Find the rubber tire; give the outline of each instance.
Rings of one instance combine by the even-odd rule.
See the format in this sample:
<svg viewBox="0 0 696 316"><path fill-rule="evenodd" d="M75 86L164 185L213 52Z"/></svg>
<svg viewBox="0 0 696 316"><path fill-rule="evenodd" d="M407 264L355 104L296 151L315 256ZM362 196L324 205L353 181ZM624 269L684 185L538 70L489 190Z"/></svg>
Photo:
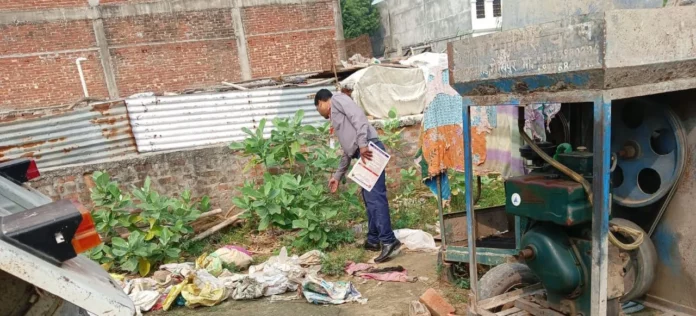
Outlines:
<svg viewBox="0 0 696 316"><path fill-rule="evenodd" d="M488 299L505 293L512 287L516 285L532 285L540 282L539 280L526 265L519 263L506 263L497 266L488 271L479 281L479 296L478 300Z"/></svg>
<svg viewBox="0 0 696 316"><path fill-rule="evenodd" d="M639 298L647 294L655 279L657 263L658 259L655 247L652 241L644 230L636 224L628 220L619 218L614 218L609 222L620 226L624 226L639 230L645 234L644 242L636 249L629 252L632 261L637 264L636 279L634 283L634 287L628 292L623 295L620 300L622 303Z"/></svg>

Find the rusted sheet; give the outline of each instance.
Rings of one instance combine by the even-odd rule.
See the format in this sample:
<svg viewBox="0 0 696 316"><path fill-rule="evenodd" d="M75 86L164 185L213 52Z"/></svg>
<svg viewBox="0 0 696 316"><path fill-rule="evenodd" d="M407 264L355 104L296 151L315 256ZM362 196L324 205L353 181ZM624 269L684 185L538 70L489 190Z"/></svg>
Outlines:
<svg viewBox="0 0 696 316"><path fill-rule="evenodd" d="M23 157L34 158L41 170L48 170L75 164L100 162L132 156L137 154L131 129L129 123L125 103L120 101L97 104L78 109L28 112L5 115L0 119L0 161Z"/></svg>

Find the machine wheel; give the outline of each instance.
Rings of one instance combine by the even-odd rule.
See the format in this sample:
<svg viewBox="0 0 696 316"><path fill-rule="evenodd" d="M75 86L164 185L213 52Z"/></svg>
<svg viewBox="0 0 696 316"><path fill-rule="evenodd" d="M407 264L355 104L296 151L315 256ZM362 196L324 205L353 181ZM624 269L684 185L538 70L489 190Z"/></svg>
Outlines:
<svg viewBox="0 0 696 316"><path fill-rule="evenodd" d="M519 263L506 263L494 267L485 274L483 276L479 282L479 300L481 300L497 296L513 290L538 283L538 279L526 265Z"/></svg>
<svg viewBox="0 0 696 316"><path fill-rule="evenodd" d="M657 256L654 244L645 231L636 224L625 219L615 218L610 222L620 226L625 226L642 231L645 235L643 243L635 250L628 252L630 259L624 270L625 273L624 278L625 294L621 297L621 302L629 301L641 297L647 293L655 278L657 261ZM620 235L616 235L617 239L627 243L627 239ZM622 250L621 253L627 253Z"/></svg>

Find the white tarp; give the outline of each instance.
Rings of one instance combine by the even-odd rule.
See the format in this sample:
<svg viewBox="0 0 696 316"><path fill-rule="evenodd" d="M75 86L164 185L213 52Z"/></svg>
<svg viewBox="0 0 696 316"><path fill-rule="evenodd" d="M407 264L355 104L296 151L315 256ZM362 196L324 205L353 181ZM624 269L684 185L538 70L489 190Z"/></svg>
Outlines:
<svg viewBox="0 0 696 316"><path fill-rule="evenodd" d="M399 117L423 113L425 106L426 83L423 70L419 68L397 68L378 66L370 66L355 73L341 82L341 86L353 90L352 98L366 111L367 115L380 119L388 118L388 112L392 107L396 109Z"/></svg>

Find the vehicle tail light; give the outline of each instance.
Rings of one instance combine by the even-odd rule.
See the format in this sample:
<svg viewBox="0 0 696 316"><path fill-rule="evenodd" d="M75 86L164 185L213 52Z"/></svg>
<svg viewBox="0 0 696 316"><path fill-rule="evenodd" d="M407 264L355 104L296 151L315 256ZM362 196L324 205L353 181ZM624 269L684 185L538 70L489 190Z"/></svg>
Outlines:
<svg viewBox="0 0 696 316"><path fill-rule="evenodd" d="M27 181L40 177L40 173L36 163L34 160L30 160L29 165L25 174L26 176Z"/></svg>
<svg viewBox="0 0 696 316"><path fill-rule="evenodd" d="M0 239L12 244L47 261L58 265L75 257L79 254L99 245L102 241L96 231L95 226L89 211L79 203L66 200L59 200L39 207L0 217Z"/></svg>
<svg viewBox="0 0 696 316"><path fill-rule="evenodd" d="M97 246L102 243L100 236L96 230L95 225L90 212L82 205L76 202L73 202L81 214L82 220L78 226L75 235L71 241L73 248L77 254L82 253Z"/></svg>
<svg viewBox="0 0 696 316"><path fill-rule="evenodd" d="M21 184L33 179L38 178L40 174L39 170L35 161L25 158L21 158L0 163L0 176L13 180Z"/></svg>

